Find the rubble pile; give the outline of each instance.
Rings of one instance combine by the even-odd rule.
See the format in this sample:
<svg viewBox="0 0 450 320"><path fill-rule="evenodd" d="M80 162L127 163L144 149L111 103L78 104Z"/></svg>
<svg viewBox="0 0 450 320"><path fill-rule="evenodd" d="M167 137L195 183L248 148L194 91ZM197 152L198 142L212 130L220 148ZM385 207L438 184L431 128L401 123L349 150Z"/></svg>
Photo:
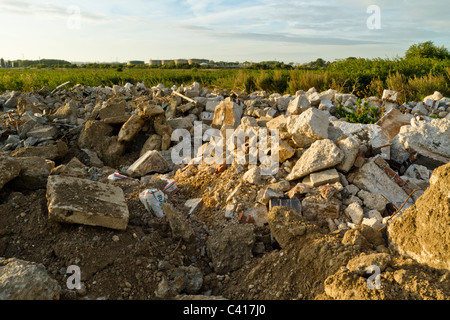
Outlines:
<svg viewBox="0 0 450 320"><path fill-rule="evenodd" d="M143 83L109 87L68 86L68 82L52 91L46 87L27 93L7 91L0 96L0 258L0 297L19 299L26 296L14 286L35 272L39 290L33 298L70 299L184 299L201 295L215 299L449 299L448 222L436 229L436 221L449 216L447 185L450 157L450 99L436 92L420 102L398 103L398 92L385 90L382 97L369 97L361 101L382 115L371 124L350 123L336 111L343 107L347 112L358 113L360 102L355 95L329 90L318 93L315 88L292 95L268 94L262 91L250 93L218 89L210 90L197 84L168 88L161 84L150 88ZM66 288L67 273L63 270L70 265L81 266L83 287L74 291ZM374 290L367 287L368 269L373 266L379 267L385 287ZM229 131L249 134L244 139L228 140ZM25 269L13 282L11 268ZM425 284L425 289L407 291L418 282ZM119 277L116 286L108 280L112 276Z"/></svg>

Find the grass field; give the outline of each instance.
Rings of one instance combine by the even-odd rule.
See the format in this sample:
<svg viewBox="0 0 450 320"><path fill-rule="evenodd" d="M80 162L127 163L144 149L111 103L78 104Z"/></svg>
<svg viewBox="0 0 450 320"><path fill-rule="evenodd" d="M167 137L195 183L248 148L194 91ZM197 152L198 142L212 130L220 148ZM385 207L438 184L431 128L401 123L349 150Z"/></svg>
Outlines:
<svg viewBox="0 0 450 320"><path fill-rule="evenodd" d="M142 80L148 87L162 83L167 87L174 85L188 85L195 81L209 88L217 88L245 90L249 92L257 90L264 90L270 93L274 92L295 94L297 90L307 90L313 86L320 91L332 88L344 93L354 93L361 97L374 95L381 96L384 89L392 89L400 92L400 98L403 102L420 100L436 91L440 91L445 96L450 96L450 60L418 59L377 59L371 60L354 58L333 63L327 67L314 70L297 69L289 70L216 69L197 69L183 70L136 68L126 68L119 70L112 68L107 69L89 68L0 69L0 91L13 90L26 92L39 89L45 85L52 89L69 80L72 85L79 84L91 86L104 86L123 85L128 82L136 84Z"/></svg>

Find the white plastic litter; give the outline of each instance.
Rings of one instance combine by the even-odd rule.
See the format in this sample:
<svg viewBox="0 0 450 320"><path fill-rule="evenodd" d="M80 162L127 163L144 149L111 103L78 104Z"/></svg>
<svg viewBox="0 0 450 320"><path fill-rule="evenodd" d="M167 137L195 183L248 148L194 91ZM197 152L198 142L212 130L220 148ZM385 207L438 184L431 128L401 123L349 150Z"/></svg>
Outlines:
<svg viewBox="0 0 450 320"><path fill-rule="evenodd" d="M147 189L140 193L139 198L141 202L142 203L143 203L145 207L148 212L152 212L158 217L164 217L164 214L162 209L162 205L164 202L164 194L161 190L157 189Z"/></svg>

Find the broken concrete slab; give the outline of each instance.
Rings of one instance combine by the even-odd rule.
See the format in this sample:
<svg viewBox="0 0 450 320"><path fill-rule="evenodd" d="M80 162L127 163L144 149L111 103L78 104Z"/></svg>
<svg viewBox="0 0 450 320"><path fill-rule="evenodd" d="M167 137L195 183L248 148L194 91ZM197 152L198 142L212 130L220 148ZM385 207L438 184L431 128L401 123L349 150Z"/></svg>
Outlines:
<svg viewBox="0 0 450 320"><path fill-rule="evenodd" d="M399 134L399 140L407 150L417 152L425 156L444 163L450 162L450 120L444 119L435 119L431 121L412 121L411 125L401 127Z"/></svg>
<svg viewBox="0 0 450 320"><path fill-rule="evenodd" d="M382 137L390 140L394 138L400 132L400 128L406 125L410 125L413 115L409 114L404 114L397 109L393 109L388 112L384 114L382 118L375 124L380 126L382 131Z"/></svg>
<svg viewBox="0 0 450 320"><path fill-rule="evenodd" d="M47 186L47 199L48 203L49 219L57 222L83 224L93 226L98 226L120 230L125 230L128 224L129 216L128 208L121 188L111 185L84 179L62 176L49 176Z"/></svg>
<svg viewBox="0 0 450 320"><path fill-rule="evenodd" d="M301 114L297 116L292 116L288 119L287 128L289 133L292 134L292 138L298 147L304 148L309 146L316 141L328 138L328 128L329 122L328 117L326 113L320 110L314 108L310 108Z"/></svg>
<svg viewBox="0 0 450 320"><path fill-rule="evenodd" d="M336 169L328 169L330 170L326 170L318 172L312 173L310 176L310 183L312 187L316 187L321 186L327 184L332 184L340 181L340 178L338 173Z"/></svg>
<svg viewBox="0 0 450 320"><path fill-rule="evenodd" d="M152 150L147 152L132 164L127 170L127 175L134 177L141 177L146 175L150 173L167 173L170 169L169 165L162 155L158 151Z"/></svg>
<svg viewBox="0 0 450 320"><path fill-rule="evenodd" d="M214 117L211 127L220 129L224 124L236 128L240 125L241 119L243 112L243 105L237 100L235 101L230 98L227 98L218 105L215 110Z"/></svg>
<svg viewBox="0 0 450 320"><path fill-rule="evenodd" d="M354 178L353 183L355 185L359 188L374 194L379 195L384 195L389 201L393 203L398 207L408 198L408 194L394 181L376 164L372 161L370 161L357 171Z"/></svg>
<svg viewBox="0 0 450 320"><path fill-rule="evenodd" d="M58 136L59 132L57 128L53 126L35 126L34 128L27 132L26 136L29 138L36 138L40 140L41 141L48 140L52 140L56 138Z"/></svg>
<svg viewBox="0 0 450 320"><path fill-rule="evenodd" d="M314 142L308 150L306 150L294 166L289 174L286 178L286 180L290 181L298 179L308 175L314 172L333 167L340 163L344 157L344 153L330 140L327 139Z"/></svg>
<svg viewBox="0 0 450 320"><path fill-rule="evenodd" d="M118 142L129 142L133 140L140 131L142 128L144 124L144 120L143 120L137 115L135 114L134 113L122 127L118 135Z"/></svg>
<svg viewBox="0 0 450 320"><path fill-rule="evenodd" d="M294 100L289 103L286 113L286 115L298 115L311 108L311 104L306 95L307 94L299 94Z"/></svg>
<svg viewBox="0 0 450 320"><path fill-rule="evenodd" d="M360 143L357 139L352 136L348 136L335 142L341 151L343 151L344 155L343 159L341 163L337 165L337 169L345 173L349 172L355 163L360 145Z"/></svg>
<svg viewBox="0 0 450 320"><path fill-rule="evenodd" d="M40 157L44 159L52 160L53 161L58 160L66 156L68 152L68 146L63 140L58 140L57 142L41 146L34 146L21 148L14 151L9 154L13 157Z"/></svg>

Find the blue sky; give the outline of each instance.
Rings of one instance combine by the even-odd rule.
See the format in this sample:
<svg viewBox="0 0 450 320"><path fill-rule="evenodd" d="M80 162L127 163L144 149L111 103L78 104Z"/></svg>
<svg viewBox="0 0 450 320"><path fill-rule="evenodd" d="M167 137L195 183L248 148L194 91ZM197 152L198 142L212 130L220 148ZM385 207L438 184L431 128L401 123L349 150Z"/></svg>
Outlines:
<svg viewBox="0 0 450 320"><path fill-rule="evenodd" d="M385 0L297 1L279 1L257 0L250 1L190 0L143 1L139 0L116 1L92 0L0 0L0 55L7 59L18 59L59 58L71 61L115 61L188 58L203 58L218 61L255 61L274 60L299 63L307 62L320 57L330 61L351 56L372 58L402 56L411 44L431 40L450 49L450 2L446 0L405 0L396 2ZM372 14L365 12L370 5L376 5L380 7L381 29L368 29L366 22Z"/></svg>

